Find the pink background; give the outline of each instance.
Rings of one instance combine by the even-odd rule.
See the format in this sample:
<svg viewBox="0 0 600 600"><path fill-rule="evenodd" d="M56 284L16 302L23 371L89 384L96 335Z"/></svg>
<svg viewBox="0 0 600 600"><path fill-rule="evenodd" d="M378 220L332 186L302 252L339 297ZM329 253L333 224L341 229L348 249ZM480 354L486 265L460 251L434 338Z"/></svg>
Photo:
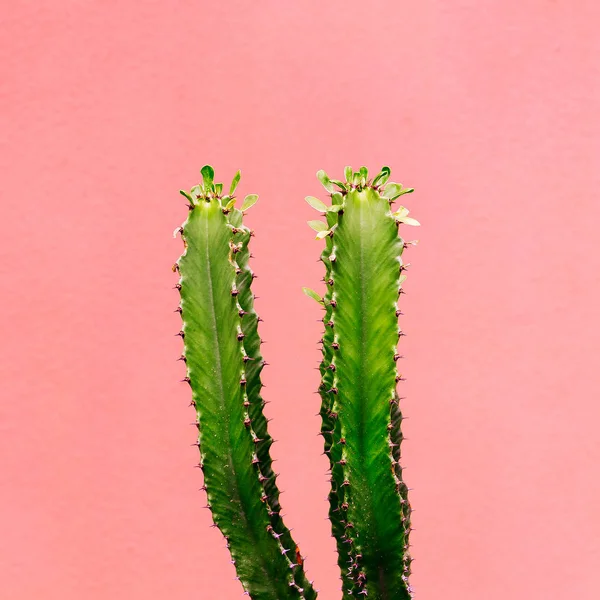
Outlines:
<svg viewBox="0 0 600 600"><path fill-rule="evenodd" d="M418 189L407 203L422 224L404 296L406 428L405 462L414 508L414 585L420 600L597 599L600 533L599 356L600 262L598 244L600 169L600 9L596 0L324 1L22 1L5 3L0 41L1 218L0 597L12 600L241 599L224 543L203 506L188 389L182 383L176 294L171 266L182 248L170 235L187 213L177 189L197 183L201 165L209 161L226 183L242 167L241 195L257 191L262 198L247 218L256 231L253 264L268 368L264 375L284 508L323 599L339 598L334 546L326 516L326 462L317 433L319 309L300 292L302 284L320 289L319 246L304 222L315 216L302 197L324 194L314 175L320 167L339 178L345 165L391 166L394 179Z"/></svg>

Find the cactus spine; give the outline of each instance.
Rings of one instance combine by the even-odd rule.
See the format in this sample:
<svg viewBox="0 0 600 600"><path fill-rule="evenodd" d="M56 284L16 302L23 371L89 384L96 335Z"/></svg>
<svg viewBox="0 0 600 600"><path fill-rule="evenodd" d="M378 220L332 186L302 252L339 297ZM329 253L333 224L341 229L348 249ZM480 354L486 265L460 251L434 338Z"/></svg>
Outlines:
<svg viewBox="0 0 600 600"><path fill-rule="evenodd" d="M190 192L180 192L189 200L188 218L178 230L184 242L184 251L173 268L179 271L180 311L183 323L180 334L184 343L185 379L192 389L192 404L196 409L201 468L204 475L204 487L215 524L225 536L238 576L247 594L255 600L315 599L316 593L306 577L298 549L282 520L276 478L271 466L270 447L272 443L263 409L260 374L264 364L260 351L261 341L257 331L258 318L254 310L248 245L252 233L242 222L243 211L256 202L258 196L248 195L239 210L235 208L235 190L240 177L238 171L228 194L224 195L222 183L214 183L214 170L208 165L202 168L203 183L194 187Z"/></svg>
<svg viewBox="0 0 600 600"><path fill-rule="evenodd" d="M390 207L395 199L414 190L387 181L391 171L386 167L371 181L364 166L357 173L346 167L346 182L330 180L322 170L317 175L331 196L330 207L313 197L306 197L309 204L326 215L326 223L317 220L308 223L327 244L320 258L325 265L326 294L321 298L311 290L304 290L323 305L325 330L322 340L321 387L322 434L331 469L330 518L338 549L344 599L365 595L376 600L405 600L413 596L408 580L410 572L409 539L411 511L400 464L401 424L402 419L396 387L399 380L397 344L402 332L398 327L398 300L405 277L402 256L406 244L397 231L400 224L419 225L403 207L393 213Z"/></svg>

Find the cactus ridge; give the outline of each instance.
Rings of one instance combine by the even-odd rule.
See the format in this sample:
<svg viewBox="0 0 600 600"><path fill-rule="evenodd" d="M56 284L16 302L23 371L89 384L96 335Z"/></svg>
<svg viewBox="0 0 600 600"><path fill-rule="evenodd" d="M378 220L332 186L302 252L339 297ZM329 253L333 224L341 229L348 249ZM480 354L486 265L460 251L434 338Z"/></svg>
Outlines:
<svg viewBox="0 0 600 600"><path fill-rule="evenodd" d="M326 245L320 257L326 269L325 275L326 291L323 298L324 318L323 316L324 332L321 342L322 348L322 358L320 369L322 379L319 390L322 400L320 415L322 419L321 433L324 441L324 452L329 459L331 478L331 488L328 498L330 506L329 515L338 553L338 564L341 570L343 590L351 584L352 560L350 542L346 535L346 524L345 513L347 503L344 472L340 427L337 417L338 409L334 387L335 376L334 345L335 341L334 328L334 309L336 305L333 286L328 283L331 281L332 263L336 261L336 257L333 253L333 237L325 236ZM337 213L329 210L326 214L327 224L329 229L337 224ZM332 196L332 205L341 205L342 197L339 193Z"/></svg>
<svg viewBox="0 0 600 600"><path fill-rule="evenodd" d="M293 578L288 584L298 591L301 597L309 600L316 598L316 594L307 580L302 566L305 561L289 530L283 523L279 498L280 493L276 483L276 475L273 471L270 450L273 441L268 431L267 420L263 411L265 403L260 394L262 386L260 375L265 363L260 350L261 342L258 332L259 318L254 308L254 296L251 290L251 283L255 276L249 265L249 242L253 232L242 226L242 211L233 208L228 220L235 231L234 240L238 245L239 250L235 255L239 309L244 312L242 320L243 344L247 359L245 366L247 411L245 415L245 422L254 440L261 440L256 445L256 453L258 477L264 491L265 502L270 519L270 531L286 559Z"/></svg>
<svg viewBox="0 0 600 600"><path fill-rule="evenodd" d="M412 589L408 581L411 560L409 554L410 506L400 464L401 426L402 419L396 387L402 378L398 370L397 342L402 333L398 328L398 300L405 277L402 253L407 245L397 232L399 224L418 225L403 206L393 214L390 207L395 199L414 190L387 181L391 171L386 167L371 181L364 166L357 173L347 166L345 182L332 180L321 170L317 176L333 200L330 207L313 197L306 198L310 205L326 214L326 228L310 222L318 237L327 241L322 256L326 269L326 292L322 301L325 309L320 391L322 399L321 413L325 452L330 460L331 476L330 511L333 533L337 542L344 600L365 594L380 600L404 600L412 597Z"/></svg>
<svg viewBox="0 0 600 600"><path fill-rule="evenodd" d="M201 469L204 475L204 487L215 524L225 536L239 579L246 593L255 600L281 600L285 598L315 599L316 593L306 577L300 552L280 514L279 493L270 455L271 439L263 411L260 374L264 364L260 351L260 340L251 283L254 276L249 266L249 241L252 233L242 222L242 211L258 200L256 195L247 196L240 210L235 208L235 189L239 180L239 171L227 195L223 195L223 185L213 182L214 172L210 166L202 168L203 183L182 194L189 200L188 218L178 230L184 243L184 251L175 266L181 276L177 285L181 298L179 309L183 323L181 333L184 343L185 379L192 388L192 403L196 408Z"/></svg>

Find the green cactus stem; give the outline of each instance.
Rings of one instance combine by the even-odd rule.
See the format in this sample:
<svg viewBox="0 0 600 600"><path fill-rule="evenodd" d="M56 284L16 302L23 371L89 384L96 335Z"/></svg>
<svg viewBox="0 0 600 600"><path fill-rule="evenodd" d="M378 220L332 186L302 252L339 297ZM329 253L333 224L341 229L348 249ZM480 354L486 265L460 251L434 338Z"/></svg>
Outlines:
<svg viewBox="0 0 600 600"><path fill-rule="evenodd" d="M312 221L308 223L327 244L320 258L325 265L326 292L323 299L310 290L304 290L323 305L325 330L322 340L321 384L319 389L322 399L321 413L325 452L329 458L331 471L330 516L338 550L344 600L364 595L375 600L406 600L411 598L409 540L411 510L400 464L401 420L397 383L402 379L399 369L398 339L403 334L398 325L398 300L405 277L402 253L407 244L399 235L399 224L418 225L403 206L394 213L390 205L399 197L414 190L387 181L391 171L386 167L371 181L364 166L357 173L347 166L345 182L332 180L321 170L317 176L331 196L331 206L309 196L306 202L326 216L326 222Z"/></svg>
<svg viewBox="0 0 600 600"><path fill-rule="evenodd" d="M225 536L238 577L246 593L254 600L315 599L317 594L306 577L300 552L282 520L276 478L271 466L270 447L272 443L263 409L260 374L264 365L251 285L254 276L248 264L249 254L248 246L252 233L242 222L243 211L256 202L258 196L248 195L239 210L235 208L235 189L239 180L238 171L228 194L223 194L223 184L214 183L214 170L208 165L202 168L203 182L183 194L189 201L189 216L179 229L184 243L184 252L173 267L179 271L180 311L183 323L180 334L183 339L186 377L192 392L192 404L196 409L201 468L204 476L204 487L215 524Z"/></svg>

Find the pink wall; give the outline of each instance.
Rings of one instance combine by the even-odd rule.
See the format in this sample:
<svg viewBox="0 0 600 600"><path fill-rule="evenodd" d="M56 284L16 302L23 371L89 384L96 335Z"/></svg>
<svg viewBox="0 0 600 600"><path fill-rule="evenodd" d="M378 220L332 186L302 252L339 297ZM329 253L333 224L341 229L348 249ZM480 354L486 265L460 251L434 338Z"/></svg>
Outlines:
<svg viewBox="0 0 600 600"><path fill-rule="evenodd" d="M322 193L314 174L320 167L339 178L345 165L391 166L396 179L418 189L408 203L422 224L404 303L407 435L405 463L414 506L414 583L420 600L597 599L600 527L599 365L600 49L598 3L592 0L328 1L132 2L7 2L0 41L1 257L0 456L0 597L12 600L241 599L222 539L203 506L188 389L180 383L177 299L171 267L182 247L170 234L187 212L177 191L198 181L200 165L211 161L219 177L228 180L239 166L244 172L239 192L262 195L248 220L257 231L254 265L267 361L266 390L285 509L324 600L339 598L334 549L327 520L325 461L317 435L319 310L299 291L302 285L319 288L319 246L304 223L314 215L302 197Z"/></svg>

